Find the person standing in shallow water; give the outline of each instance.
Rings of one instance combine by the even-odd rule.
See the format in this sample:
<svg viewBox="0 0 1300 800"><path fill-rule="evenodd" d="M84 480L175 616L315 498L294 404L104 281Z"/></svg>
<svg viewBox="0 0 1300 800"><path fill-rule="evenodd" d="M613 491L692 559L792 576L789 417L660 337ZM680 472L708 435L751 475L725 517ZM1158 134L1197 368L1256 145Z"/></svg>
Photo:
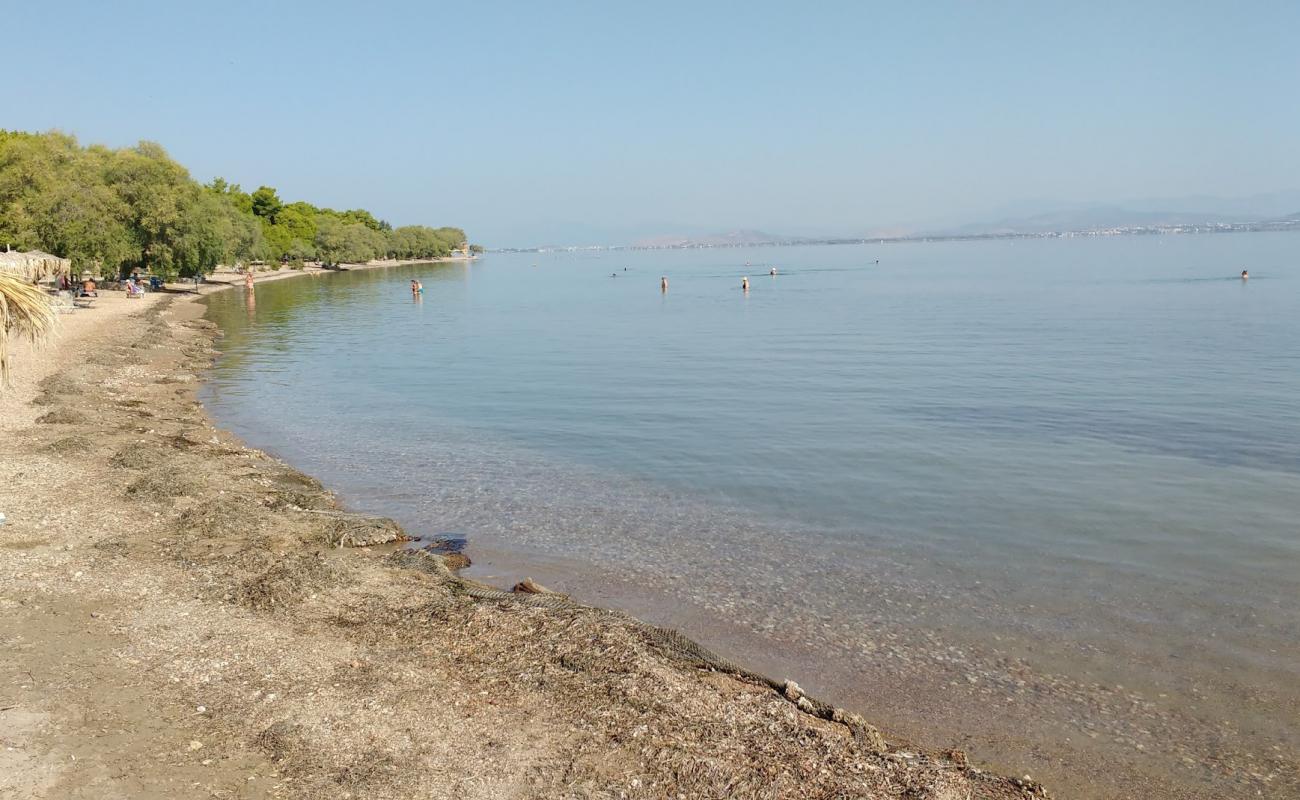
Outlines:
<svg viewBox="0 0 1300 800"><path fill-rule="evenodd" d="M747 276L742 278L742 291L747 292L749 291L749 280Z"/></svg>
<svg viewBox="0 0 1300 800"><path fill-rule="evenodd" d="M667 277L662 275L661 280L661 291L667 291L669 284Z"/></svg>
<svg viewBox="0 0 1300 800"><path fill-rule="evenodd" d="M246 290L253 290L254 286L254 276L251 267L245 274L244 282Z"/></svg>
<svg viewBox="0 0 1300 800"><path fill-rule="evenodd" d="M1247 280L1249 277L1247 270L1243 270L1240 276L1242 280Z"/></svg>

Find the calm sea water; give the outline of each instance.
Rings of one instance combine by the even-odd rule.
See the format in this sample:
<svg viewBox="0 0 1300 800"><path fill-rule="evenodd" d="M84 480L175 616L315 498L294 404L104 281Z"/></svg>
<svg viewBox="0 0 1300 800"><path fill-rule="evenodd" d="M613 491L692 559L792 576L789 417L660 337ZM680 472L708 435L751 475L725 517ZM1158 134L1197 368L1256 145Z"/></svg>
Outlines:
<svg viewBox="0 0 1300 800"><path fill-rule="evenodd" d="M975 757L1047 780L1068 796L1296 796L1300 710L1300 234L1241 234L681 251L490 255L473 264L453 263L295 279L212 296L210 315L227 332L204 399L220 423L334 485L351 505L395 515L416 532L466 535L483 575L516 578L524 569L582 597L683 627L725 650L861 709L896 734L972 751ZM421 278L426 294L414 301L406 285Z"/></svg>

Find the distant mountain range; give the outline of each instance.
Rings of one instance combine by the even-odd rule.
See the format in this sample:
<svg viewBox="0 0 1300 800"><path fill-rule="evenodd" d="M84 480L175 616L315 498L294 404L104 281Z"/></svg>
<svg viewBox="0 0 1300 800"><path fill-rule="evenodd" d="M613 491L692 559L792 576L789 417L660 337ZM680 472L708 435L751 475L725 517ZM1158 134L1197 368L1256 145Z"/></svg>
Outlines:
<svg viewBox="0 0 1300 800"><path fill-rule="evenodd" d="M695 248L749 246L769 246L881 240L988 238L994 237L1041 236L1065 234L1116 234L1150 232L1258 230L1300 229L1300 213L1267 217L1245 214L1229 214L1199 211L1171 211L1137 210L1116 206L1090 206L1021 217L928 230L918 229L893 229L889 233L873 232L864 235L837 237L803 237L782 235L747 229L708 235L663 235L643 238L630 245L635 248Z"/></svg>
<svg viewBox="0 0 1300 800"><path fill-rule="evenodd" d="M645 248L719 247L772 245L781 244L794 244L805 240L799 238L775 235L755 230L737 230L724 233L691 236L681 235L662 235L643 238L633 243L632 247Z"/></svg>
<svg viewBox="0 0 1300 800"><path fill-rule="evenodd" d="M1140 211L1114 206L1099 206L1085 209L1062 211L981 223L974 223L946 229L923 232L928 236L953 236L1039 234L1058 232L1079 232L1121 228L1190 226L1223 223L1241 223L1259 221L1256 217L1205 212L1165 211Z"/></svg>
<svg viewBox="0 0 1300 800"><path fill-rule="evenodd" d="M995 221L970 223L942 223L864 227L843 234L791 235L744 228L718 233L683 225L689 232L640 236L630 231L624 232L631 244L618 245L558 246L523 248L532 251L622 248L646 249L766 246L912 240L1169 233L1300 230L1300 191L1227 198L1205 196L1135 200L1116 205L1056 202L1044 199L1019 201L990 215Z"/></svg>

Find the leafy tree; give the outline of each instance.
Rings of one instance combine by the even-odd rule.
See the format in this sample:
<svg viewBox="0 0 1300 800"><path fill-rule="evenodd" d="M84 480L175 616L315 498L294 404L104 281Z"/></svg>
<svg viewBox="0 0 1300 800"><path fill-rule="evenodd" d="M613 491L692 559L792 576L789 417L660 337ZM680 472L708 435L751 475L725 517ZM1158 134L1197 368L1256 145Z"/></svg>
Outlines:
<svg viewBox="0 0 1300 800"><path fill-rule="evenodd" d="M260 186L251 196L251 210L253 214L274 223L283 204L274 188L266 186Z"/></svg>
<svg viewBox="0 0 1300 800"><path fill-rule="evenodd" d="M295 202L282 207L276 217L275 224L284 227L292 239L307 243L314 242L317 230L316 219L316 209L308 203L302 202Z"/></svg>
<svg viewBox="0 0 1300 800"><path fill-rule="evenodd" d="M293 245L293 236L287 228L269 222L266 218L262 218L260 223L267 251L267 256L272 260L278 260L290 250Z"/></svg>
<svg viewBox="0 0 1300 800"><path fill-rule="evenodd" d="M226 196L234 207L244 214L252 214L252 196L242 190L239 184L229 184L222 177L217 177L204 187L217 194Z"/></svg>
<svg viewBox="0 0 1300 800"><path fill-rule="evenodd" d="M75 268L115 275L139 266L164 276L203 274L223 263L286 257L296 264L316 256L330 263L361 262L378 257L425 258L443 256L466 245L462 229L407 226L396 228L361 208L341 212L303 202L283 203L275 189L264 185L251 194L219 177L201 186L157 144L144 141L132 148L81 147L73 137L59 133L33 134L0 130L0 242L21 249L43 249L72 259Z"/></svg>
<svg viewBox="0 0 1300 800"><path fill-rule="evenodd" d="M39 136L16 132L6 133L0 140L0 241L20 249L29 249L40 246L41 242L37 229L37 222L43 197L54 190L59 179L58 174L72 159L77 149L75 141L70 137L55 133Z"/></svg>
<svg viewBox="0 0 1300 800"><path fill-rule="evenodd" d="M37 238L43 248L57 252L70 259L76 271L89 270L105 275L114 275L121 264L139 260L140 254L139 244L124 221L128 214L121 200L107 185L90 181L69 181L60 183L47 194L40 198L35 209Z"/></svg>
<svg viewBox="0 0 1300 800"><path fill-rule="evenodd" d="M188 216L201 194L198 185L191 180L185 169L169 158L161 146L150 142L142 142L134 148L114 151L106 166L106 180L127 208L128 223L140 248L140 257L128 262L126 266L139 266L167 277L175 276L185 269L193 269L193 262L197 257L193 241L183 241L183 235L189 231L192 222Z"/></svg>
<svg viewBox="0 0 1300 800"><path fill-rule="evenodd" d="M338 264L342 260L345 248L344 230L345 224L341 219L331 214L321 216L317 221L318 230L315 243L318 256L325 264Z"/></svg>
<svg viewBox="0 0 1300 800"><path fill-rule="evenodd" d="M341 213L340 215L343 220L350 223L359 223L372 230L379 231L386 231L391 230L391 225L374 217L371 213L363 209L353 209Z"/></svg>
<svg viewBox="0 0 1300 800"><path fill-rule="evenodd" d="M316 240L316 249L319 256L324 262L333 264L344 263L361 263L385 254L387 250L388 240L384 233L371 229L362 223L354 222L349 223L338 217L326 215L318 219L318 234Z"/></svg>

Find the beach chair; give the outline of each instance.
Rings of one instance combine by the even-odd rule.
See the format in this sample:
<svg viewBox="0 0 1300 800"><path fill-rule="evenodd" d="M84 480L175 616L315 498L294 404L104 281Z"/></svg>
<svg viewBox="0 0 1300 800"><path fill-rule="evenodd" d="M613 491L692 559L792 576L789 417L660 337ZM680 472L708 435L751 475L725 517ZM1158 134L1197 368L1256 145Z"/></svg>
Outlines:
<svg viewBox="0 0 1300 800"><path fill-rule="evenodd" d="M53 294L51 301L52 307L59 313L66 313L71 312L76 309L74 293L69 290L56 290Z"/></svg>

